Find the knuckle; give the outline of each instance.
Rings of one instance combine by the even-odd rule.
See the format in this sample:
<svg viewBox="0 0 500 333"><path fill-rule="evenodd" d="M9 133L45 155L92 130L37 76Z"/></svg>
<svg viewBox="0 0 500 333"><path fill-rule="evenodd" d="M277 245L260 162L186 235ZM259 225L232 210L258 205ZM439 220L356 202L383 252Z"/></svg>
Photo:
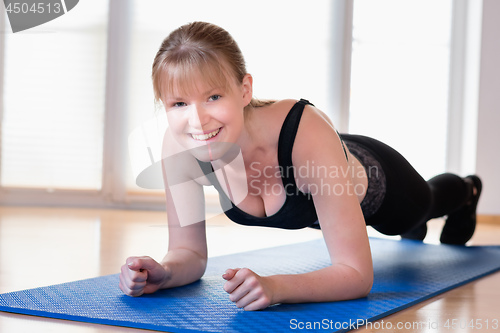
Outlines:
<svg viewBox="0 0 500 333"><path fill-rule="evenodd" d="M131 276L131 281L134 283L142 282L141 276L139 274L135 274Z"/></svg>
<svg viewBox="0 0 500 333"><path fill-rule="evenodd" d="M258 280L255 276L251 276L247 278L247 282L249 286L253 289L255 289L259 287L260 285Z"/></svg>
<svg viewBox="0 0 500 333"><path fill-rule="evenodd" d="M144 264L142 263L147 262L153 260L151 257L147 256L141 256L143 257L139 257L138 260L140 260L141 264Z"/></svg>
<svg viewBox="0 0 500 333"><path fill-rule="evenodd" d="M243 309L246 311L255 311L264 309L270 306L270 301L266 299L260 299L250 304Z"/></svg>
<svg viewBox="0 0 500 333"><path fill-rule="evenodd" d="M120 286L121 289L124 294L128 296L134 296L132 295L133 293L134 292L125 286Z"/></svg>
<svg viewBox="0 0 500 333"><path fill-rule="evenodd" d="M254 305L250 304L251 305L248 305L242 308L246 311L252 311L257 310Z"/></svg>
<svg viewBox="0 0 500 333"><path fill-rule="evenodd" d="M130 256L132 257L128 257L126 260L125 266L126 266L131 262L136 260L138 258L134 256Z"/></svg>
<svg viewBox="0 0 500 333"><path fill-rule="evenodd" d="M130 289L137 290L142 290L146 287L146 283L144 282L133 282L131 285Z"/></svg>
<svg viewBox="0 0 500 333"><path fill-rule="evenodd" d="M129 296L136 297L141 296L143 293L143 291L141 290L137 291L131 291L129 295Z"/></svg>
<svg viewBox="0 0 500 333"><path fill-rule="evenodd" d="M263 309L269 307L271 304L270 300L266 298L262 304L263 305L259 308Z"/></svg>
<svg viewBox="0 0 500 333"><path fill-rule="evenodd" d="M230 292L232 291L231 286L229 282L228 282L224 284L223 289L224 291L229 293Z"/></svg>
<svg viewBox="0 0 500 333"><path fill-rule="evenodd" d="M127 291L126 290L121 282L119 283L119 287L122 291L123 292L126 294Z"/></svg>

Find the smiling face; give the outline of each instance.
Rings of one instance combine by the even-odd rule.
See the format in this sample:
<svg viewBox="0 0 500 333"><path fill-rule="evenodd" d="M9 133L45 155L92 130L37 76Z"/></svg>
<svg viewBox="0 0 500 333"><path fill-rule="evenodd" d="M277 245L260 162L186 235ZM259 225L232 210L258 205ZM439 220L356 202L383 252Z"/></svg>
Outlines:
<svg viewBox="0 0 500 333"><path fill-rule="evenodd" d="M170 85L170 89L162 94L162 100L166 111L171 133L180 145L191 152L198 159L204 161L216 160L222 158L232 145L240 145L245 128L244 123L244 107L250 103L252 92L252 79L250 75L245 76L242 83L238 83L233 78L221 77L214 81L214 75L225 75L220 72L216 73L216 69L194 70L194 71L181 82Z"/></svg>
<svg viewBox="0 0 500 333"><path fill-rule="evenodd" d="M155 99L162 102L167 112L170 134L187 150L191 151L196 158L205 161L223 158L228 146L241 145L250 141L245 141L244 108L252 101L252 77L247 73L244 58L237 44L229 33L216 25L204 22L193 22L174 30L162 43L155 57L152 68L152 77Z"/></svg>

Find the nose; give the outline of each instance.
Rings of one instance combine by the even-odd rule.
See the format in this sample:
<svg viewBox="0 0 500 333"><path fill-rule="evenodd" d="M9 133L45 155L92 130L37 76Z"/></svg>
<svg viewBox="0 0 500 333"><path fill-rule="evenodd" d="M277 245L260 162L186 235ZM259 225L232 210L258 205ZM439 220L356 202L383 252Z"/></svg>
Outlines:
<svg viewBox="0 0 500 333"><path fill-rule="evenodd" d="M208 123L210 119L210 115L207 109L201 105L195 104L190 111L189 120L189 125L193 128L197 128L201 129Z"/></svg>

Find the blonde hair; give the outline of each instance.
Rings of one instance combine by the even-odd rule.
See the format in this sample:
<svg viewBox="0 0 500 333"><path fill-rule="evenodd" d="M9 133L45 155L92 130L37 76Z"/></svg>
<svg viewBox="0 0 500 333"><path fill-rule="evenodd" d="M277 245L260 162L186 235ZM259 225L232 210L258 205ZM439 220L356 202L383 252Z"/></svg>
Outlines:
<svg viewBox="0 0 500 333"><path fill-rule="evenodd" d="M171 33L168 37L164 39L155 57L152 68L152 78L155 98L157 102L161 101L163 93L168 92L172 93L179 92L184 92L188 89L196 86L195 82L196 74L201 75L211 86L230 88L229 78L233 78L235 83L241 84L247 72L244 58L240 49L230 34L225 30L213 24L202 22L194 22L182 26ZM253 98L248 107L259 107L274 103L274 101L260 100Z"/></svg>

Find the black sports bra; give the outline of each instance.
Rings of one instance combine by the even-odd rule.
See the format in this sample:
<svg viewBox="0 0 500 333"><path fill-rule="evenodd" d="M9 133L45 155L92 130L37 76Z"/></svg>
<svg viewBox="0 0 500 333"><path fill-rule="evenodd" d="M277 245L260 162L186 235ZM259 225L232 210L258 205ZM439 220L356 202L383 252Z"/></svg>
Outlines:
<svg viewBox="0 0 500 333"><path fill-rule="evenodd" d="M293 170L292 157L292 150L299 124L305 105L309 104L312 105L309 101L302 99L292 107L284 121L280 132L278 144L278 161L280 168L282 181L286 194L285 202L278 212L272 215L264 217L258 217L251 215L240 209L232 203L218 181L210 162L204 162L197 160L203 172L219 193L219 199L222 207L227 217L233 221L242 225L272 227L286 229L298 229L310 226L318 220L314 204L311 195L300 191L295 182Z"/></svg>

